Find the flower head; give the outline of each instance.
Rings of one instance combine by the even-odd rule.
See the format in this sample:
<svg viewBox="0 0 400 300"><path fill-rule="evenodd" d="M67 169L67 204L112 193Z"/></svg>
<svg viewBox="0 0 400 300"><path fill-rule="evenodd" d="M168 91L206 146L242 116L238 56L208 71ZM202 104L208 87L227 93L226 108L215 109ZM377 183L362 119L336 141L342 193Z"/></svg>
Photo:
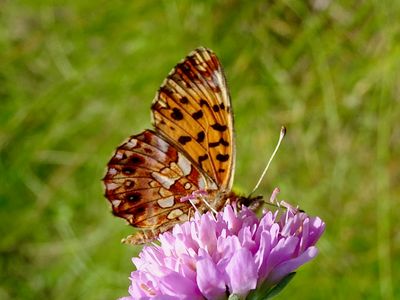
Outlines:
<svg viewBox="0 0 400 300"><path fill-rule="evenodd" d="M228 204L224 210L215 215L209 212L202 215L196 213L193 219L185 223L176 225L171 232L167 232L159 236L160 246L154 245L144 247L138 258L132 258L137 270L131 273L131 284L129 290L130 296L122 299L227 299L227 295L235 294L244 299L251 291L260 287L267 288L272 287L278 283L286 276L317 255L316 243L324 231L325 225L319 217L310 217L305 213L290 209L281 214L265 210L260 220L249 208L244 208L239 212Z"/></svg>

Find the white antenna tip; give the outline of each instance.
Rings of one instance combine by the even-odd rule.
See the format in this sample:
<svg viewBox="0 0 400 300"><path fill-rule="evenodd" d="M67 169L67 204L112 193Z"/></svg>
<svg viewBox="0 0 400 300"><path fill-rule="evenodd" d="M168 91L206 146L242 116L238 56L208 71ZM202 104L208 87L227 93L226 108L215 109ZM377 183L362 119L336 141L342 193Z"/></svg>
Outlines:
<svg viewBox="0 0 400 300"><path fill-rule="evenodd" d="M280 137L283 138L286 134L287 129L285 128L287 127L283 126L282 125L280 133Z"/></svg>

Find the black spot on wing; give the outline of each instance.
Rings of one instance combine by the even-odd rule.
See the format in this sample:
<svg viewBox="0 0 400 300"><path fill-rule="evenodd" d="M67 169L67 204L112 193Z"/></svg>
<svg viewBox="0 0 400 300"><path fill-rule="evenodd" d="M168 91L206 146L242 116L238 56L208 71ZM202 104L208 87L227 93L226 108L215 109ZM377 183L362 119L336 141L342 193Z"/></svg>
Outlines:
<svg viewBox="0 0 400 300"><path fill-rule="evenodd" d="M135 169L131 167L123 167L122 169L122 173L126 175L133 175L135 173Z"/></svg>
<svg viewBox="0 0 400 300"><path fill-rule="evenodd" d="M220 108L216 103L215 106L214 104L212 108L214 112L218 112L220 109Z"/></svg>
<svg viewBox="0 0 400 300"><path fill-rule="evenodd" d="M192 117L196 120L197 120L203 117L203 112L200 110L192 114Z"/></svg>
<svg viewBox="0 0 400 300"><path fill-rule="evenodd" d="M216 159L221 162L225 162L229 160L229 154L224 155L222 154L217 154Z"/></svg>
<svg viewBox="0 0 400 300"><path fill-rule="evenodd" d="M176 66L181 69L184 73L189 73L191 69L190 68L185 62L181 63ZM189 57L186 57L186 61L188 58Z"/></svg>
<svg viewBox="0 0 400 300"><path fill-rule="evenodd" d="M193 139L189 136L181 136L178 138L178 142L182 144L183 145L184 145L192 140Z"/></svg>
<svg viewBox="0 0 400 300"><path fill-rule="evenodd" d="M141 157L136 155L132 155L130 159L130 162L135 165L140 164L144 162L144 159Z"/></svg>
<svg viewBox="0 0 400 300"><path fill-rule="evenodd" d="M212 128L217 131L223 132L227 130L227 126L226 125L222 125L218 123L214 123L216 124L211 125Z"/></svg>
<svg viewBox="0 0 400 300"><path fill-rule="evenodd" d="M204 141L205 137L205 135L204 131L200 131L197 135L197 137L196 141L200 143Z"/></svg>
<svg viewBox="0 0 400 300"><path fill-rule="evenodd" d="M142 195L141 194L137 192L132 192L134 193L130 193L126 195L126 200L131 203L135 203L138 202L142 199Z"/></svg>
<svg viewBox="0 0 400 300"><path fill-rule="evenodd" d="M188 104L189 102L188 98L184 96L185 97L180 98L180 102L183 104Z"/></svg>
<svg viewBox="0 0 400 300"><path fill-rule="evenodd" d="M198 157L198 162L200 166L202 166L202 162L208 159L208 154L203 155Z"/></svg>
<svg viewBox="0 0 400 300"><path fill-rule="evenodd" d="M143 206L138 206L140 207L136 207L135 209L129 211L132 211L132 214L136 216L139 216L144 215L142 214L146 212L146 208Z"/></svg>
<svg viewBox="0 0 400 300"><path fill-rule="evenodd" d="M176 120L181 120L183 119L183 115L179 108L173 108L173 112L171 113L171 117Z"/></svg>
<svg viewBox="0 0 400 300"><path fill-rule="evenodd" d="M219 146L220 144L224 146L229 146L229 142L226 141L222 138L220 138L220 140L216 142L213 142L209 143L209 147L211 147L211 148Z"/></svg>
<svg viewBox="0 0 400 300"><path fill-rule="evenodd" d="M209 104L206 100L202 99L201 99L199 103L201 107L205 106L209 107Z"/></svg>

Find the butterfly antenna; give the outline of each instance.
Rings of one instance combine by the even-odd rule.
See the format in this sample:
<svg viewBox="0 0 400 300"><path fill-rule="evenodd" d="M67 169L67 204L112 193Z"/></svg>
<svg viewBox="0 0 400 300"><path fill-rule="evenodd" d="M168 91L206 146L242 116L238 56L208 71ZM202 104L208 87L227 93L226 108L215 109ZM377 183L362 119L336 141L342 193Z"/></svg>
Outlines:
<svg viewBox="0 0 400 300"><path fill-rule="evenodd" d="M286 129L283 125L281 128L279 139L274 151L271 156L259 179L257 183L250 194L251 195L256 191L264 177L275 155L276 154L283 139L286 134Z"/></svg>

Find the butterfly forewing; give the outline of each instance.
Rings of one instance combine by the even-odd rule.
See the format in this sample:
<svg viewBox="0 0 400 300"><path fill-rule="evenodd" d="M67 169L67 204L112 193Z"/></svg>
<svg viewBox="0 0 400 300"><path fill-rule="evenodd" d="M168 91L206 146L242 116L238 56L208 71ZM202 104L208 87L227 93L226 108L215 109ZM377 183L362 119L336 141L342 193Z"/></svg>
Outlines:
<svg viewBox="0 0 400 300"><path fill-rule="evenodd" d="M108 166L108 170L104 180L106 188L106 196L112 204L114 214L127 220L132 225L139 228L155 228L161 225L188 219L190 206L188 202L180 203L180 198L200 189L212 188L213 184L193 166L187 158L175 148L152 131L148 130L138 135L133 136L125 143L118 147Z"/></svg>
<svg viewBox="0 0 400 300"><path fill-rule="evenodd" d="M195 164L217 184L220 190L227 191L231 190L233 180L235 156L233 129L233 120L230 99L221 65L213 51L203 48L198 48L188 56L172 70L158 92L152 106L153 120L156 131L167 138Z"/></svg>

